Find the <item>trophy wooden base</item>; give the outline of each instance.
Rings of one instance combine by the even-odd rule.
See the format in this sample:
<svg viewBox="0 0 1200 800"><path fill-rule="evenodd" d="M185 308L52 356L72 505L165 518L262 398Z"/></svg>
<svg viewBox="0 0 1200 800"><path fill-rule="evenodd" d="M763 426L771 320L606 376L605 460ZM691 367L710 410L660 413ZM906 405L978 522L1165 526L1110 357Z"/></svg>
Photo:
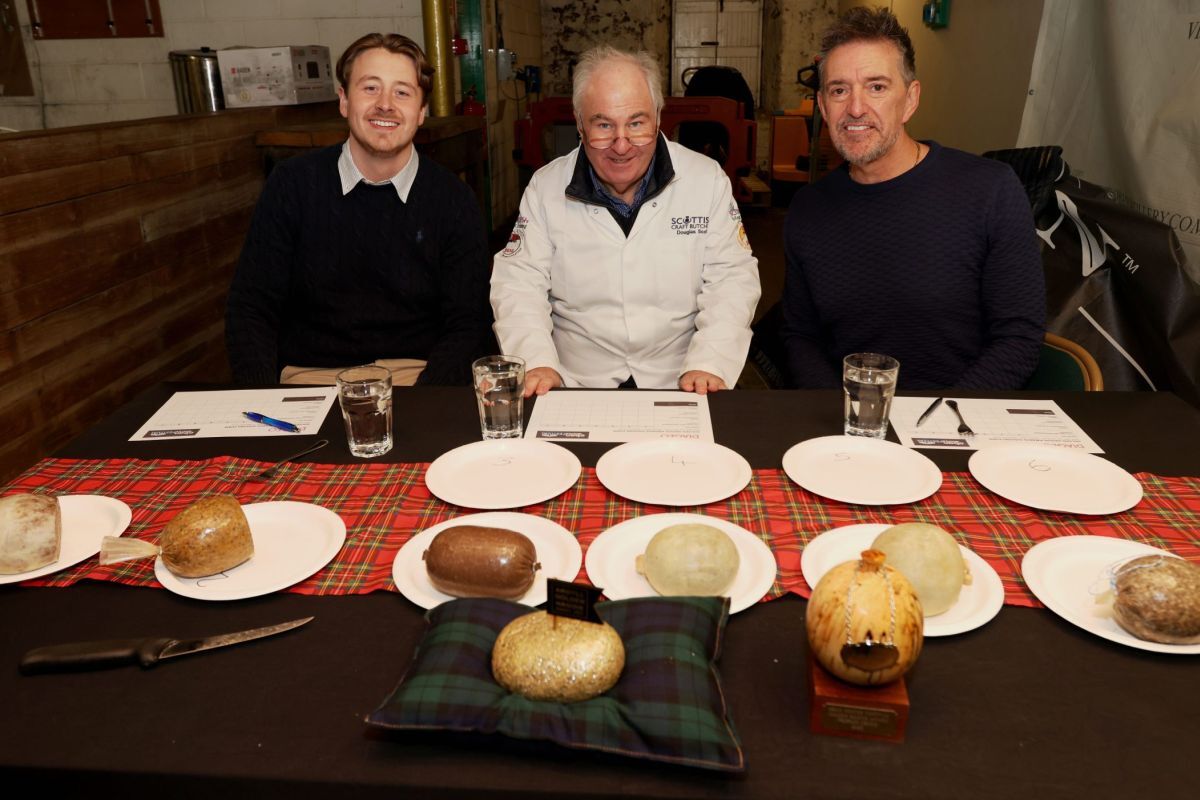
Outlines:
<svg viewBox="0 0 1200 800"><path fill-rule="evenodd" d="M904 678L880 686L866 687L850 684L835 677L818 664L809 656L809 670L810 729L813 733L898 743L903 742L909 711L909 701Z"/></svg>

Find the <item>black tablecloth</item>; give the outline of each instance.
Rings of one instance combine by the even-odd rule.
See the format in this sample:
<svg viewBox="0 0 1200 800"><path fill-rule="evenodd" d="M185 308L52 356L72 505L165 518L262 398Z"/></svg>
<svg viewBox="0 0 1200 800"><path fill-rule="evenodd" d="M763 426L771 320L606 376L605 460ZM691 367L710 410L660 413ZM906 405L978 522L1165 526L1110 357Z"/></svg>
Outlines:
<svg viewBox="0 0 1200 800"><path fill-rule="evenodd" d="M171 797L206 796L221 790L268 796L504 797L509 796L790 798L799 797L1185 797L1196 792L1190 761L1200 728L1200 660L1125 648L1084 632L1047 611L1006 606L988 626L960 636L929 639L908 685L912 705L906 743L895 745L812 735L807 726L804 601L794 596L755 606L731 619L720 665L735 723L743 738L749 769L740 777L631 761L502 739L428 733L385 736L367 729L362 720L397 683L422 631L422 611L394 593L333 598L282 594L222 604L188 600L165 591L87 582L68 589L0 587L0 695L3 699L0 772L9 787L44 781L46 786L168 792ZM1172 395L1160 393L1049 394L1124 468L1170 475L1200 475L1200 414ZM172 660L150 670L135 668L22 678L15 667L24 650L47 643L153 634L204 635L264 625L311 614L317 619L298 632L220 651ZM717 440L739 451L756 467L778 467L783 451L797 440L840 432L840 399L835 392L721 392L710 399ZM204 457L226 454L273 458L297 449L298 439L215 439L131 444L127 439L170 393L172 387L157 387L59 452L66 457ZM397 444L387 461L425 461L479 436L470 389L397 389ZM328 462L350 461L336 409L321 432L332 444L311 458ZM967 453L925 450L944 469L965 470ZM593 464L606 445L572 445L585 464Z"/></svg>

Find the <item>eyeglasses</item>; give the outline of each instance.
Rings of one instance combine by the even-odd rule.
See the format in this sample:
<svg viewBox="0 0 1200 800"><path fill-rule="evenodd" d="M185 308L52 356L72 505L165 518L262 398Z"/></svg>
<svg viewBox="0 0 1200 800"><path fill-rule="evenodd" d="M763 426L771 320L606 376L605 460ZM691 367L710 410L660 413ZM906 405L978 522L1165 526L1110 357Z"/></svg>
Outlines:
<svg viewBox="0 0 1200 800"><path fill-rule="evenodd" d="M619 138L625 138L633 147L644 147L656 141L658 131L656 126L646 121L636 120L625 126L625 134L617 135L617 126L611 123L602 121L594 121L587 124L581 132L583 138L587 145L596 150L603 150L611 148Z"/></svg>

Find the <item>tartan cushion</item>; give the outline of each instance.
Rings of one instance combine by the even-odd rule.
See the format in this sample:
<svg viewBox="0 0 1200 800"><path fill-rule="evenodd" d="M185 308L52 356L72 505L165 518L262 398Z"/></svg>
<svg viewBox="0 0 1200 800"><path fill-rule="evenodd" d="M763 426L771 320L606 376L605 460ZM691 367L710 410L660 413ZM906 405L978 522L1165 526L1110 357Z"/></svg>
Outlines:
<svg viewBox="0 0 1200 800"><path fill-rule="evenodd" d="M692 766L731 771L744 770L744 758L739 739L728 714L716 664L729 607L727 598L644 598L597 603L597 613L620 633L626 649L626 664L617 685L599 697L571 704L530 700L506 690L494 681L491 671L491 651L497 635L508 622L533 610L514 602L492 599L460 599L442 604L426 613L428 628L401 683L377 710L367 717L367 724L388 729L438 729L501 734L520 739L549 741L566 747L596 750Z"/></svg>

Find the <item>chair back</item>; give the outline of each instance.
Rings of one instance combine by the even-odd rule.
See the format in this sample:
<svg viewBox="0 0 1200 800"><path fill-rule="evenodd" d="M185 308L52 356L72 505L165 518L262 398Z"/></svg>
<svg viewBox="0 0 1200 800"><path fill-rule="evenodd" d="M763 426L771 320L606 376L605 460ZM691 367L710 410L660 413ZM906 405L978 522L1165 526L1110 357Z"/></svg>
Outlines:
<svg viewBox="0 0 1200 800"><path fill-rule="evenodd" d="M1037 367L1024 388L1030 389L1057 390L1102 391L1104 387L1102 375L1098 363L1088 351L1076 342L1051 333L1046 333L1044 339Z"/></svg>

